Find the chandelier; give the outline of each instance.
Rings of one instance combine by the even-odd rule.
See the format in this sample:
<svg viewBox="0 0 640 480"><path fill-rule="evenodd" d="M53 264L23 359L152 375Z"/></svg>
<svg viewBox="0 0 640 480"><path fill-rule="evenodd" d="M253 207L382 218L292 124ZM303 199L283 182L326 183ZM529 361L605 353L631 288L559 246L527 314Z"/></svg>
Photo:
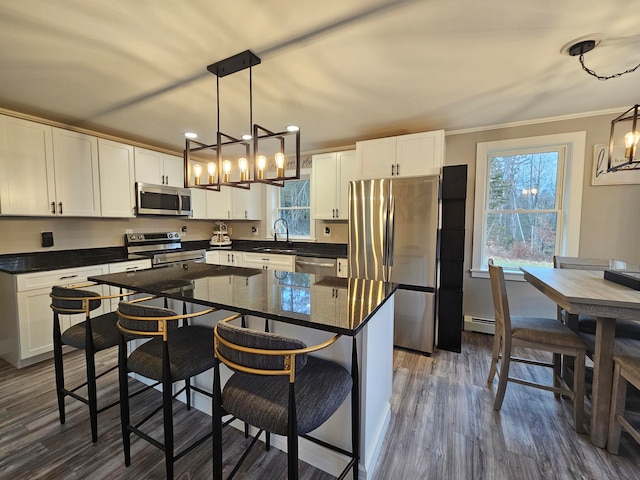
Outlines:
<svg viewBox="0 0 640 480"><path fill-rule="evenodd" d="M637 146L640 139L640 135L638 121L638 116L640 105L636 104L620 115L612 120L609 145L608 166L607 172L622 170L636 170L640 169L640 161L638 158ZM616 151L615 146L625 143L624 157L615 155Z"/></svg>
<svg viewBox="0 0 640 480"><path fill-rule="evenodd" d="M187 138L184 153L185 187L220 191L221 186L249 189L253 183L262 183L282 187L285 180L300 179L300 132L297 126L288 126L283 131L275 132L257 124L253 124L252 67L261 63L260 58L248 50L208 66L207 70L216 76L217 112L216 144L207 144L199 142L192 138ZM249 131L238 138L224 133L220 130L220 78L249 68ZM287 170L296 172L287 176Z"/></svg>

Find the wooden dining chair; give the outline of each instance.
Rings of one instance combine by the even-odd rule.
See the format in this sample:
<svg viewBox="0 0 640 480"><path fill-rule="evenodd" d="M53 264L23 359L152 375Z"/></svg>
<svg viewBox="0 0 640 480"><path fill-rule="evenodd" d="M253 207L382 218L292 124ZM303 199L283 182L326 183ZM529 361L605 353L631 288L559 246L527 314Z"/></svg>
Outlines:
<svg viewBox="0 0 640 480"><path fill-rule="evenodd" d="M532 317L511 316L507 296L506 285L502 267L494 265L493 260L489 260L489 270L495 314L495 333L491 364L487 382L491 385L497 372L499 377L494 407L496 411L501 409L508 381L553 392L558 397L562 395L572 399L574 404L574 427L577 432L584 432L584 381L586 346L578 335L557 319ZM553 368L553 387L514 377L509 376L510 361L536 366ZM550 352L553 356L553 363L512 356L512 347L519 347L541 351ZM563 381L560 368L562 355L567 355L575 358L575 371L572 391Z"/></svg>
<svg viewBox="0 0 640 480"><path fill-rule="evenodd" d="M621 433L622 429L628 432L636 442L640 443L640 433L624 416L625 412L628 384L631 383L636 389L640 389L640 357L624 355L620 355L613 358L615 367L614 371L608 439L607 444L607 448L610 453L618 454Z"/></svg>

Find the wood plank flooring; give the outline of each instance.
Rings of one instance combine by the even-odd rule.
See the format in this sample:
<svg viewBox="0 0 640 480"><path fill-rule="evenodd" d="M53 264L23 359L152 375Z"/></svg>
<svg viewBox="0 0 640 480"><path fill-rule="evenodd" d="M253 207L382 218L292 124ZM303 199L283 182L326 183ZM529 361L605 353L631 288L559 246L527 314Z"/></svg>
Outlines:
<svg viewBox="0 0 640 480"><path fill-rule="evenodd" d="M550 393L509 383L501 412L494 412L492 406L497 382L492 386L486 385L492 336L464 332L462 354L439 351L432 358L397 349L394 355L394 389L391 421L374 480L471 479L640 479L640 447L624 433L619 456L591 446L587 435L577 435L573 429L571 403L556 399ZM132 444L132 466L125 468L122 454L118 407L99 415L99 443L91 444L87 408L78 402L67 400L67 424L59 425L54 389L53 366L51 360L19 370L0 360L0 479L164 479L163 453L143 441L135 438ZM256 446L237 479L286 479L286 455L273 448L269 453ZM211 479L211 447L204 445L176 462L175 479ZM178 407L176 413L176 438L186 441L209 427L210 419L203 413ZM224 435L226 457L235 458L246 443L242 433L226 428ZM81 351L66 355L66 372L70 383L84 376L84 362ZM100 401L117 398L117 379L114 371L101 382ZM301 462L300 471L302 479L325 480L333 477ZM115 352L103 352L97 357L103 368L115 363ZM147 392L134 401L139 405L159 400L159 392ZM531 367L515 364L515 374L532 375ZM535 374L537 380L547 380L546 374ZM155 435L162 435L159 422ZM132 389L138 384L132 379Z"/></svg>

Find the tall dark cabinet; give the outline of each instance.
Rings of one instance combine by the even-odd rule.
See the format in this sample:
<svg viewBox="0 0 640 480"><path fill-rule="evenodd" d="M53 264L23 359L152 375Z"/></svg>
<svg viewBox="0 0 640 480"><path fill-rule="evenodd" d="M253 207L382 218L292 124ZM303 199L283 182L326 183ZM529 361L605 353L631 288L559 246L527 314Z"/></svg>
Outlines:
<svg viewBox="0 0 640 480"><path fill-rule="evenodd" d="M467 183L467 165L443 166L441 199L442 213L442 227L440 233L440 274L439 283L437 344L439 349L461 352L461 346L463 326L463 273L465 230L465 218Z"/></svg>

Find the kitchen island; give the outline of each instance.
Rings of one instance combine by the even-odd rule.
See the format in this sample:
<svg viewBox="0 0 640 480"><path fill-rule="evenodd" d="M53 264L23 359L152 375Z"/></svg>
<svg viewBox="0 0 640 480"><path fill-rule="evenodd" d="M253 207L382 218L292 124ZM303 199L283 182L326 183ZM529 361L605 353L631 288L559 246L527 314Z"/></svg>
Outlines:
<svg viewBox="0 0 640 480"><path fill-rule="evenodd" d="M360 398L360 478L371 478L390 418L390 400L392 388L394 284L353 278L322 277L310 274L250 269L190 262L158 268L90 277L92 281L167 298L174 302L185 302L192 309L216 308L220 310L201 318L204 324L212 326L231 311L247 315L250 327L262 329L267 320L271 331L298 338L309 344L324 340L334 333L343 334L342 338L331 347L322 352L324 356L340 363L352 372L357 388L354 392ZM316 436L349 450L351 446L351 411L348 400L329 421L315 432ZM300 438L300 459L335 476L345 466L345 458ZM211 388L211 375L204 374L194 380L202 388ZM211 412L210 401L196 398L193 404L202 411ZM272 443L284 451L286 442L277 436Z"/></svg>

